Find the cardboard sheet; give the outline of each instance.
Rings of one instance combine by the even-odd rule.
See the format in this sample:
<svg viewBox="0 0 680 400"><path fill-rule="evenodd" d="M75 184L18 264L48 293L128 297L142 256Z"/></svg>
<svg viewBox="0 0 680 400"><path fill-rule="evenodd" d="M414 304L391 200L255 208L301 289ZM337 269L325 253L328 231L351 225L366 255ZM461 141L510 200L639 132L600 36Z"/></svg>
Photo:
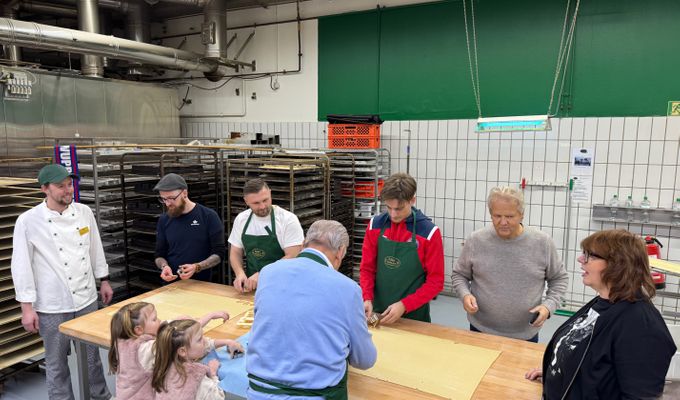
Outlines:
<svg viewBox="0 0 680 400"><path fill-rule="evenodd" d="M385 327L370 329L378 352L377 363L373 368L363 371L352 368L353 372L440 396L448 399L469 400L486 372L501 353L498 351L457 343L453 341Z"/></svg>
<svg viewBox="0 0 680 400"><path fill-rule="evenodd" d="M183 315L188 315L195 318L199 318L211 312L224 310L228 312L231 319L253 308L253 303L250 301L239 300L223 296L214 295L179 289L171 289L145 298L141 300L155 305L159 320L170 320ZM222 320L213 320L204 327L204 332L223 324ZM111 315L116 312L112 310Z"/></svg>

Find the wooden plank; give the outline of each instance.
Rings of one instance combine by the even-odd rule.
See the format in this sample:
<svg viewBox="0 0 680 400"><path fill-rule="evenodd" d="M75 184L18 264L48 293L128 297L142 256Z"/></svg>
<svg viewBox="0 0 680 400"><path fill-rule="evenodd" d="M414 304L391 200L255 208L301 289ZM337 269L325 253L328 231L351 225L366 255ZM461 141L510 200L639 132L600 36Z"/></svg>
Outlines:
<svg viewBox="0 0 680 400"><path fill-rule="evenodd" d="M10 177L0 177L0 186L10 186L26 184L38 184L37 179L22 178Z"/></svg>
<svg viewBox="0 0 680 400"><path fill-rule="evenodd" d="M23 361L37 356L44 353L44 349L42 341L40 342L22 349L13 353L0 357L0 370L16 364Z"/></svg>
<svg viewBox="0 0 680 400"><path fill-rule="evenodd" d="M22 187L4 186L0 186L0 197L11 196L24 195L29 195L39 197L43 197L39 188Z"/></svg>
<svg viewBox="0 0 680 400"><path fill-rule="evenodd" d="M24 212L30 208L31 207L10 206L6 206L8 207L2 206L4 207L0 207L0 220L5 220L14 217L15 219Z"/></svg>
<svg viewBox="0 0 680 400"><path fill-rule="evenodd" d="M8 300L1 302L0 303L0 314L1 314L8 311L20 309L21 305L20 303L13 299L12 300Z"/></svg>
<svg viewBox="0 0 680 400"><path fill-rule="evenodd" d="M11 322L19 320L21 320L21 311L19 310L12 310L1 313L0 314L0 325Z"/></svg>
<svg viewBox="0 0 680 400"><path fill-rule="evenodd" d="M4 207L24 205L29 205L33 206L38 204L43 200L42 198L23 196L0 196L0 207Z"/></svg>
<svg viewBox="0 0 680 400"><path fill-rule="evenodd" d="M15 295L15 293L12 286L12 289L7 290L3 291L0 292L0 302L5 301L12 299L14 299Z"/></svg>
<svg viewBox="0 0 680 400"><path fill-rule="evenodd" d="M0 325L0 335L4 334L13 330L19 329L23 329L23 327L20 319L15 321Z"/></svg>
<svg viewBox="0 0 680 400"><path fill-rule="evenodd" d="M40 336L36 334L34 334L14 341L4 346L0 347L0 356L4 356L11 353L24 349L33 345L37 343L42 343L42 340Z"/></svg>
<svg viewBox="0 0 680 400"><path fill-rule="evenodd" d="M16 341L34 334L27 331L21 326L20 328L12 330L3 334L0 334L0 346L3 346L9 344L14 341Z"/></svg>

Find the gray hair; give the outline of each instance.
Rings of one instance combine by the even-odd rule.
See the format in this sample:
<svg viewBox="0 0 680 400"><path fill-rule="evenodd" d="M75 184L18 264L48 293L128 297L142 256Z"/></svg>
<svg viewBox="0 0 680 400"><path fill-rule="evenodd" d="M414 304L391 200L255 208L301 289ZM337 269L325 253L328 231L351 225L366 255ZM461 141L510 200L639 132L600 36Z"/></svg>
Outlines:
<svg viewBox="0 0 680 400"><path fill-rule="evenodd" d="M331 220L317 220L309 228L302 247L307 247L313 244L323 246L333 251L338 251L344 246L346 249L349 245L349 236L345 227L337 221Z"/></svg>
<svg viewBox="0 0 680 400"><path fill-rule="evenodd" d="M502 187L496 187L492 188L489 194L487 201L488 208L491 213L492 202L498 199L510 200L516 203L518 212L523 215L524 214L525 206L523 193L517 189L507 186Z"/></svg>

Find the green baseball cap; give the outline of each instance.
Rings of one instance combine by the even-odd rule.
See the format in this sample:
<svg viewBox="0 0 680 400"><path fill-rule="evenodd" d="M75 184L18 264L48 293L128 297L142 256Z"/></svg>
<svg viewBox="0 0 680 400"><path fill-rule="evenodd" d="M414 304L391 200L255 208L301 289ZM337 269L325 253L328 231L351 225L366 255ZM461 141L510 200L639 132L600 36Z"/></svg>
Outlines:
<svg viewBox="0 0 680 400"><path fill-rule="evenodd" d="M40 185L45 185L49 183L59 183L68 177L75 179L79 179L79 176L75 174L69 173L67 169L63 166L59 164L51 164L43 167L39 172L38 177L38 181Z"/></svg>

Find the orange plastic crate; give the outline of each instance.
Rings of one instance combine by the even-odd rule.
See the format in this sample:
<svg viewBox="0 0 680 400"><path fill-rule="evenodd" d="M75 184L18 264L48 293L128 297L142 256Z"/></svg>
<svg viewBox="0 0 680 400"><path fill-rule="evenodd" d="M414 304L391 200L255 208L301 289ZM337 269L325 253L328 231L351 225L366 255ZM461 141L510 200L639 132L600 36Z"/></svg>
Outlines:
<svg viewBox="0 0 680 400"><path fill-rule="evenodd" d="M328 148L335 148L358 149L367 148L380 148L380 125L376 124L328 124Z"/></svg>
<svg viewBox="0 0 680 400"><path fill-rule="evenodd" d="M376 198L375 189L375 181L366 181L364 182L356 182L354 187L355 189L355 197L360 198ZM384 185L384 180L379 178L378 185L378 196L380 193ZM343 189L343 195L351 196L351 189Z"/></svg>

